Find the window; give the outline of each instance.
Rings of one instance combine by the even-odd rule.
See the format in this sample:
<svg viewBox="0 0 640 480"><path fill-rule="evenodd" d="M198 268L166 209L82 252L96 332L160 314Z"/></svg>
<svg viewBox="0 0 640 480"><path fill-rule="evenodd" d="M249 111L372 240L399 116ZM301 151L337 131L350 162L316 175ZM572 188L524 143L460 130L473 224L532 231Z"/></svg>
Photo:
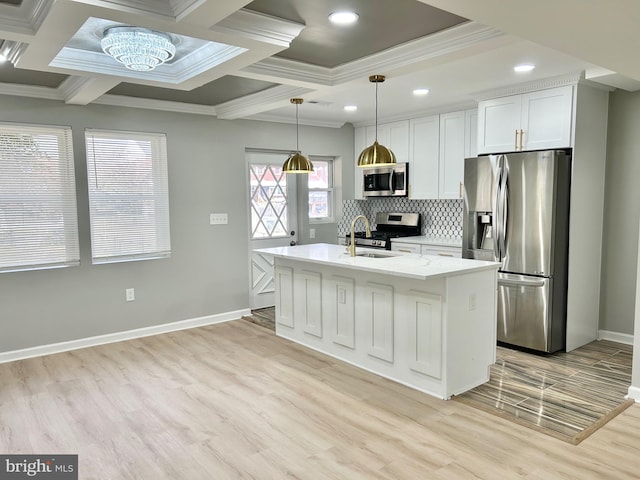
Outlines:
<svg viewBox="0 0 640 480"><path fill-rule="evenodd" d="M87 130L86 135L88 189L89 197L92 253L92 260L94 264L170 257L170 241L166 136L162 134L93 130Z"/></svg>
<svg viewBox="0 0 640 480"><path fill-rule="evenodd" d="M314 171L308 174L309 204L309 218L311 222L332 221L334 217L333 208L333 159L324 159L317 157L311 158L314 167Z"/></svg>
<svg viewBox="0 0 640 480"><path fill-rule="evenodd" d="M0 124L0 272L79 265L79 248L71 129L67 127L56 127Z"/></svg>

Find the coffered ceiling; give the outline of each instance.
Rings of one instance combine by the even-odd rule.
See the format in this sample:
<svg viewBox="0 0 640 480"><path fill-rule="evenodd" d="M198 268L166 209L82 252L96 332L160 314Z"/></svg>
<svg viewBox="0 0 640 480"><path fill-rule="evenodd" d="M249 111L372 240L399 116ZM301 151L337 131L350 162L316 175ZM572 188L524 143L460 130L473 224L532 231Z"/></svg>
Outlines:
<svg viewBox="0 0 640 480"><path fill-rule="evenodd" d="M0 51L10 60L0 65L0 94L46 98L77 105L96 103L196 113L226 119L243 118L294 122L294 111L288 100L294 96L306 99L299 109L300 123L339 127L347 123L372 123L374 116L374 88L367 79L370 74L385 74L388 80L379 86L379 117L381 121L472 105L480 92L548 77L584 71L587 77L610 86L634 90L640 85L640 64L625 56L639 44L635 26L640 15L636 0L604 0L551 2L447 0L0 0ZM178 49L174 58L150 72L131 71L103 53L99 44L105 28L123 25L139 26L167 33ZM359 21L351 27L333 26L327 19L330 12L349 8L359 14ZM615 3L614 15L625 18L620 29L602 26L601 18ZM522 62L532 62L538 67L527 75L516 75L511 67ZM417 98L410 93L416 86L430 89L428 96ZM356 112L345 112L344 105L357 105ZM569 7L576 8L571 17Z"/></svg>

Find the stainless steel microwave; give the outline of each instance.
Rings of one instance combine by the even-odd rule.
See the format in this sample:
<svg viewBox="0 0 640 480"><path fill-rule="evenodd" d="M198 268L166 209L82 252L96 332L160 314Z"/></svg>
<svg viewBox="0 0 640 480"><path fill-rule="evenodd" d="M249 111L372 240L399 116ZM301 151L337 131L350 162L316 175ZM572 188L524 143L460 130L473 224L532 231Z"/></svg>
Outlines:
<svg viewBox="0 0 640 480"><path fill-rule="evenodd" d="M408 194L408 163L399 163L389 166L367 168L363 169L363 197L369 197L392 196L406 197Z"/></svg>

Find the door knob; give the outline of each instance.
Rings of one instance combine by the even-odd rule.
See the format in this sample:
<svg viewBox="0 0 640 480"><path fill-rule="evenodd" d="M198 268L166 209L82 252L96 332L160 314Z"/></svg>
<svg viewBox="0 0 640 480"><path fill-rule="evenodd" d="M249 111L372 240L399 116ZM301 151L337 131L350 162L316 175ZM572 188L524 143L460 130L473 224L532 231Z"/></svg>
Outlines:
<svg viewBox="0 0 640 480"><path fill-rule="evenodd" d="M293 241L290 242L290 246L294 246L296 245L296 241L291 240Z"/></svg>
<svg viewBox="0 0 640 480"><path fill-rule="evenodd" d="M294 236L295 235L295 231L293 229L290 233L291 236Z"/></svg>

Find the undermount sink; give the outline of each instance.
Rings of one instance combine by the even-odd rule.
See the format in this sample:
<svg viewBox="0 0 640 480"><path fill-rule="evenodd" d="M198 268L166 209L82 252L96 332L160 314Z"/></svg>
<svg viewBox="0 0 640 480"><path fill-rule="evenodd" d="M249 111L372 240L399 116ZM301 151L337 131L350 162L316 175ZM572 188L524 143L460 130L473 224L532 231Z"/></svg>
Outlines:
<svg viewBox="0 0 640 480"><path fill-rule="evenodd" d="M395 256L395 255L379 253L371 252L363 252L361 253L356 253L356 256L371 258L386 258Z"/></svg>

